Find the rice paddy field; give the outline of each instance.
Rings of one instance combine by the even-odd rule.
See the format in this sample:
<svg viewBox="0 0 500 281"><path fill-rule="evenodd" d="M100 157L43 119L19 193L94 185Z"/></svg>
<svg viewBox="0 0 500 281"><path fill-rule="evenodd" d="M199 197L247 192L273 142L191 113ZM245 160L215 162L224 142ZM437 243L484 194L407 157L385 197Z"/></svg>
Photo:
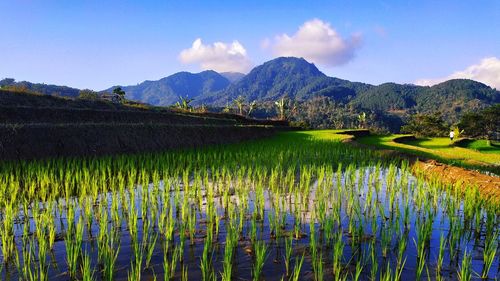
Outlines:
<svg viewBox="0 0 500 281"><path fill-rule="evenodd" d="M382 160L376 151L345 145L333 131L283 132L273 138L233 145L159 153L83 159L74 158L27 162L0 162L0 263L2 280L400 280L498 280L500 273L499 243L500 221L500 206L495 202L485 201L474 186L447 186L412 174L409 164L402 160Z"/></svg>
<svg viewBox="0 0 500 281"><path fill-rule="evenodd" d="M357 142L364 144L386 149L396 150L401 152L418 156L430 159L435 159L443 163L500 175L500 148L496 145L488 144L487 140L477 140L460 144L462 146L454 145L449 138L425 138L402 142L395 141L399 138L411 135L391 134L393 135L369 135L356 138Z"/></svg>

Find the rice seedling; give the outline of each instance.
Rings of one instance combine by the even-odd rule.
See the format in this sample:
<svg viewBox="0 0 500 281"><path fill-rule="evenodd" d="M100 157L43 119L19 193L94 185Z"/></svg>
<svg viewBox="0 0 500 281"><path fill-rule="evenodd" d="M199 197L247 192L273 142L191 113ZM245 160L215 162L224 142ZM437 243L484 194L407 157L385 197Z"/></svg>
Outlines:
<svg viewBox="0 0 500 281"><path fill-rule="evenodd" d="M344 248L344 243L342 239L342 229L339 229L335 235L334 241L333 252L332 262L333 272L333 276L336 278L340 278L342 270L342 260Z"/></svg>
<svg viewBox="0 0 500 281"><path fill-rule="evenodd" d="M82 217L80 217L75 227L73 222L70 223L71 219L69 219L68 224L68 228L66 234L65 241L67 261L68 271L69 275L73 278L75 278L77 273L78 267L78 262L80 258L81 254L81 249L83 238L84 223ZM69 211L72 207L68 208L68 219L73 213ZM40 249L40 240L38 240Z"/></svg>
<svg viewBox="0 0 500 281"><path fill-rule="evenodd" d="M498 239L499 233L498 231L493 233L486 236L485 241L485 246L483 252L483 261L484 265L482 271L481 278L485 279L487 278L496 255L498 247Z"/></svg>
<svg viewBox="0 0 500 281"><path fill-rule="evenodd" d="M352 280L356 280L354 281L360 280L361 275L363 268L363 266L360 260L358 260L356 264L355 273L353 277L352 276Z"/></svg>
<svg viewBox="0 0 500 281"><path fill-rule="evenodd" d="M405 258L402 263L397 266L395 270L394 280L393 278L393 280L397 281L401 280L401 278L405 264L406 264L406 258ZM430 276L431 275L427 274L428 278L430 278Z"/></svg>
<svg viewBox="0 0 500 281"><path fill-rule="evenodd" d="M402 266L404 258L403 257L407 247L408 240L407 235L403 234L399 240L398 242L397 261L397 267L398 267Z"/></svg>
<svg viewBox="0 0 500 281"><path fill-rule="evenodd" d="M149 235L149 240L146 245L147 249L146 248L146 253L145 268L149 268L150 266L151 258L152 258L155 247L158 237L157 233L156 235L155 233L154 238L150 237L153 235Z"/></svg>
<svg viewBox="0 0 500 281"><path fill-rule="evenodd" d="M441 234L440 238L438 254L437 261L436 272L436 276L441 276L442 269L443 265L444 257L444 253L446 245L446 241L444 236L445 235Z"/></svg>
<svg viewBox="0 0 500 281"><path fill-rule="evenodd" d="M209 234L205 240L205 242L201 259L200 266L202 274L202 279L205 280L212 280L216 278L215 273L213 269L213 252L211 251L212 247L212 243L210 234Z"/></svg>
<svg viewBox="0 0 500 281"><path fill-rule="evenodd" d="M254 245L254 265L252 269L252 280L256 281L261 279L260 278L265 261L267 257L267 246L264 241L257 241Z"/></svg>
<svg viewBox="0 0 500 281"><path fill-rule="evenodd" d="M426 249L422 246L421 246L422 242L421 241L419 245L416 241L415 244L417 248L417 256L416 275L416 280L420 280L420 278L422 274L426 263L427 253L425 250Z"/></svg>
<svg viewBox="0 0 500 281"><path fill-rule="evenodd" d="M392 279L392 272L390 267L390 263L388 261L387 265L386 270L381 272L380 279L380 281L391 281ZM417 279L415 280L419 280L421 279Z"/></svg>
<svg viewBox="0 0 500 281"><path fill-rule="evenodd" d="M82 263L81 267L82 277L81 281L91 281L95 280L94 275L95 271L92 269L91 264L91 260L89 255L87 254L82 254Z"/></svg>
<svg viewBox="0 0 500 281"><path fill-rule="evenodd" d="M175 248L169 260L168 250L168 246L166 242L165 244L164 242L163 257L164 280L165 281L171 280L174 276L176 271L177 266L177 262L179 258L180 251L178 247ZM184 271L184 266L183 269Z"/></svg>
<svg viewBox="0 0 500 281"><path fill-rule="evenodd" d="M253 214L251 219L250 226L250 237L252 244L256 244L255 243L257 239L257 227L256 222L257 214Z"/></svg>
<svg viewBox="0 0 500 281"><path fill-rule="evenodd" d="M285 244L285 251L284 260L286 273L286 276L289 276L290 272L290 265L291 257L293 250L293 238L291 237L286 237L284 238Z"/></svg>
<svg viewBox="0 0 500 281"><path fill-rule="evenodd" d="M372 242L370 245L370 260L371 258L370 280L374 281L377 277L378 267L378 259L375 247L375 242Z"/></svg>
<svg viewBox="0 0 500 281"><path fill-rule="evenodd" d="M114 232L112 227L111 233L107 237L108 240L103 248L102 260L103 276L103 280L109 281L114 280L114 274L116 265L116 261L118 257L120 250L120 242L118 236L118 234Z"/></svg>
<svg viewBox="0 0 500 281"><path fill-rule="evenodd" d="M292 281L296 281L300 280L300 274L301 270L304 260L304 256L303 254L301 258L300 261L298 257L295 257L295 263L292 275L291 275L289 280Z"/></svg>
<svg viewBox="0 0 500 281"><path fill-rule="evenodd" d="M2 246L2 251L3 261L5 265L12 259L15 252L14 229L13 221L15 216L14 212L14 207L10 201L4 205L3 215L3 219L0 226L0 234Z"/></svg>
<svg viewBox="0 0 500 281"><path fill-rule="evenodd" d="M237 231L233 225L229 224L227 228L226 242L224 251L223 264L223 271L221 274L222 280L231 280L233 277L233 270L234 254L238 241L238 236Z"/></svg>
<svg viewBox="0 0 500 281"><path fill-rule="evenodd" d="M471 268L472 258L471 254L467 253L467 250L465 250L460 269L458 272L458 279L461 281L470 281L472 276L472 272Z"/></svg>

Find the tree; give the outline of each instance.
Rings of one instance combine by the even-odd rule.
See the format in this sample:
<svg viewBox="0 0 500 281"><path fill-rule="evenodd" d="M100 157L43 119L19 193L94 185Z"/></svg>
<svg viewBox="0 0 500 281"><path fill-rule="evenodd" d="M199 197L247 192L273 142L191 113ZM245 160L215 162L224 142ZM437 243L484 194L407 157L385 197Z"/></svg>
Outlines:
<svg viewBox="0 0 500 281"><path fill-rule="evenodd" d="M0 88L13 85L14 83L15 85L15 79L11 78L7 78L0 80Z"/></svg>
<svg viewBox="0 0 500 281"><path fill-rule="evenodd" d="M237 107L239 111L239 114L242 115L243 115L243 110L245 105L245 101L244 97L240 95L240 96L237 97L233 102Z"/></svg>
<svg viewBox="0 0 500 281"><path fill-rule="evenodd" d="M367 113L363 112L357 116L358 122L358 127L361 128L365 128L366 126L366 114Z"/></svg>
<svg viewBox="0 0 500 281"><path fill-rule="evenodd" d="M122 101L125 99L125 93L126 95L125 91L123 91L121 87L116 87L118 88L113 89L113 93L119 96Z"/></svg>
<svg viewBox="0 0 500 281"><path fill-rule="evenodd" d="M425 114L417 114L412 116L411 116L407 124L401 127L401 131L405 133L410 133L416 136L421 137L428 137L443 136L447 135L448 130L449 126L445 123L440 115L436 114L431 115Z"/></svg>
<svg viewBox="0 0 500 281"><path fill-rule="evenodd" d="M500 103L491 107L485 109L479 112L475 113L470 112L463 115L458 125L464 132L463 134L467 136L477 138L496 139L500 133L500 118L497 117L500 116Z"/></svg>
<svg viewBox="0 0 500 281"><path fill-rule="evenodd" d="M276 108L277 107L279 115L279 119L281 120L285 120L285 116L286 104L287 101L285 97L284 97L277 101L275 101Z"/></svg>

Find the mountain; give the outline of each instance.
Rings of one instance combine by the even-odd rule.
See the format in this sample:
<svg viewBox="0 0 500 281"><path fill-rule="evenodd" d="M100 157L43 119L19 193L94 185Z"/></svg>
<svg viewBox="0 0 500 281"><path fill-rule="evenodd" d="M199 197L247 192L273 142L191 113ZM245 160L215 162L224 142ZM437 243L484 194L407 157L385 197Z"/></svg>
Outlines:
<svg viewBox="0 0 500 281"><path fill-rule="evenodd" d="M309 98L314 95L328 95L341 97L342 99L347 96L353 96L361 89L369 88L370 86L366 84L353 82L336 78L329 77L322 73L314 64L307 62L304 58L286 57L279 57L254 68L246 75L237 82L232 84L225 90L220 92L216 92L201 96L198 102L209 104L224 104L241 96L247 101L251 101L255 100L263 102L276 100L285 96L292 99L299 100L304 100Z"/></svg>
<svg viewBox="0 0 500 281"><path fill-rule="evenodd" d="M232 83L238 82L240 80L245 76L245 74L237 72L222 72L221 75L227 79Z"/></svg>
<svg viewBox="0 0 500 281"><path fill-rule="evenodd" d="M156 81L146 81L134 86L120 86L126 93L126 97L129 99L162 106L166 105L170 105L178 101L180 96L197 99L198 96L222 90L226 88L231 82L220 74L211 70L198 73L180 72ZM114 86L105 91L110 91L119 86Z"/></svg>
<svg viewBox="0 0 500 281"><path fill-rule="evenodd" d="M16 82L13 78L6 78L0 81L0 88L5 87L14 87L16 88L49 95L57 96L70 97L77 97L79 94L79 89L69 87L38 83L33 83L25 81Z"/></svg>

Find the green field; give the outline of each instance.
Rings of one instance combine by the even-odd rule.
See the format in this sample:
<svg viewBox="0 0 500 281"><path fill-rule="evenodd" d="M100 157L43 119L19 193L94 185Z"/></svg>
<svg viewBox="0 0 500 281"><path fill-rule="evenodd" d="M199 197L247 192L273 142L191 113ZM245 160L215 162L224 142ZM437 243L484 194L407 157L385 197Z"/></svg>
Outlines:
<svg viewBox="0 0 500 281"><path fill-rule="evenodd" d="M394 141L395 139L410 135L404 135L397 134L385 136L371 135L355 139L360 143L386 149L391 149L429 159L434 159L444 163L474 169L498 173L500 162L500 150L496 147L487 145L486 141L475 141L466 147L453 146L451 141L447 138L431 138L419 139L403 143Z"/></svg>

